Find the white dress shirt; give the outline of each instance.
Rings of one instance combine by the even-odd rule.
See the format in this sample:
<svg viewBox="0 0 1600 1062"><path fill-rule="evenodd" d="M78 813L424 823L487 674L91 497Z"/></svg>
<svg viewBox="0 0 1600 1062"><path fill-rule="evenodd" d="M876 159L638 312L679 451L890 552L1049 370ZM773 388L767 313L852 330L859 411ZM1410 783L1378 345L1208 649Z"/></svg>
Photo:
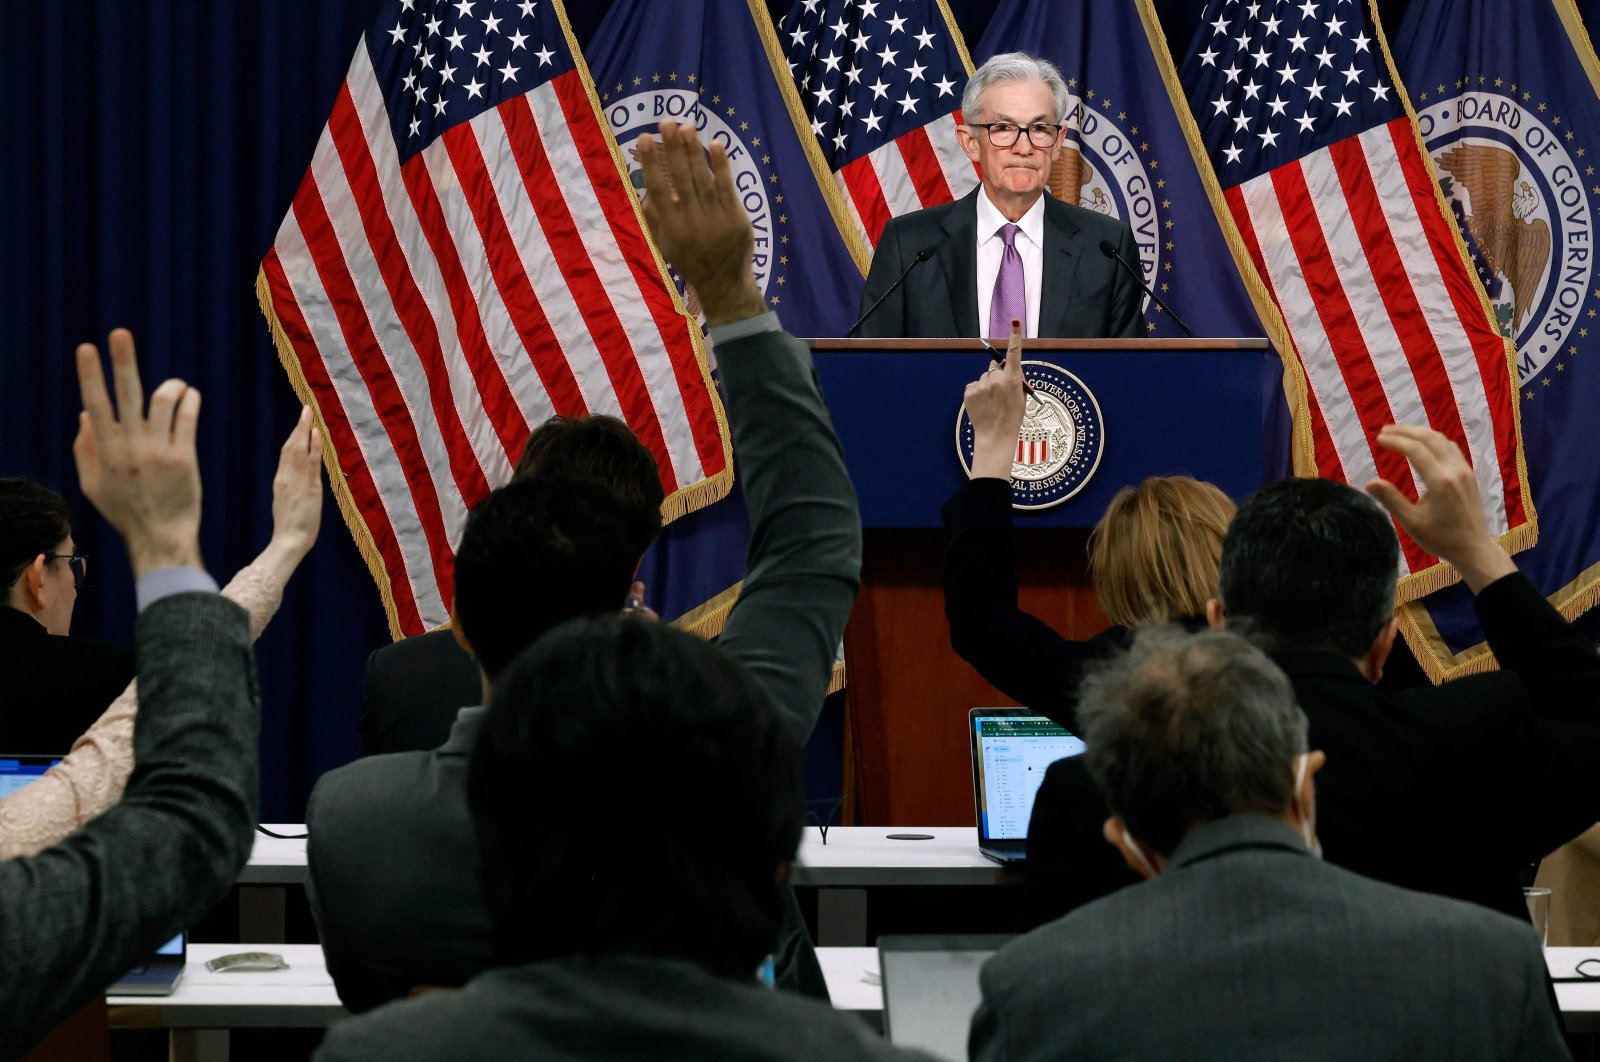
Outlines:
<svg viewBox="0 0 1600 1062"><path fill-rule="evenodd" d="M998 231L1009 221L991 202L985 189L976 196L977 272L977 306L980 335L987 333L992 297L1004 250L1004 241ZM1024 336L1038 337L1042 279L1044 194L1039 198L1017 222L1019 229L1014 241L1023 265L1026 313Z"/></svg>

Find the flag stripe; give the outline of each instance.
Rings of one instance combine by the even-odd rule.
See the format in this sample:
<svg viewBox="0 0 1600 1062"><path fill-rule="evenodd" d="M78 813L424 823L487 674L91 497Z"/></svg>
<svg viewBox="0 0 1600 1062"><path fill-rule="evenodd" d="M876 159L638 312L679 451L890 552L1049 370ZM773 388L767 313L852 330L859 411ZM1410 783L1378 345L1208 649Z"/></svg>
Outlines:
<svg viewBox="0 0 1600 1062"><path fill-rule="evenodd" d="M1375 290L1384 305L1398 351L1404 355L1425 413L1426 423L1464 446L1468 442L1450 379L1436 371L1451 330L1448 319L1439 322L1447 337L1437 337L1420 303L1417 288L1400 255L1393 233L1416 227L1403 224L1391 226L1377 192L1373 174L1391 175L1400 172L1397 158L1384 159L1375 152L1370 160L1361 138L1351 138L1331 145L1329 150L1353 224L1352 229L1366 257Z"/></svg>
<svg viewBox="0 0 1600 1062"><path fill-rule="evenodd" d="M312 390L333 400L331 404L343 410L350 434L345 447L334 437L346 479L359 487L364 472L371 480L375 504L363 513L370 522L376 513L381 519L369 525L375 546L384 554L382 531L387 530L400 566L390 568L393 597L402 621L406 618L402 600L408 598L420 618L434 602L442 606L435 589L431 544L419 511L419 505L397 462L373 460L375 454L393 451L393 441L371 393L355 365L337 321L328 309L332 304L295 211L291 210L281 227L273 249L284 278L284 289L296 311L279 321L302 332L309 340L309 355L298 359ZM339 420L327 421L329 402L319 402L331 432L338 432ZM315 189L308 171L301 193L309 187L314 199ZM331 351L332 358L325 358L320 351Z"/></svg>
<svg viewBox="0 0 1600 1062"><path fill-rule="evenodd" d="M890 146L896 148L917 196L920 207L924 208L947 202L952 198L924 126L908 131Z"/></svg>
<svg viewBox="0 0 1600 1062"><path fill-rule="evenodd" d="M530 108L531 100L549 95L549 86L542 86L527 95L506 101L499 107L496 119L504 124L504 135L481 136L504 216L512 222L513 241L541 302L553 316L568 360L578 373L592 412L606 412L638 426L636 432L655 455L668 490L677 489L651 398L646 392L631 337L619 317L607 282L599 278L563 189L573 181L574 156L558 147L554 156L545 151L545 137L557 135L548 122L539 122ZM515 199L532 202L534 215L520 208Z"/></svg>
<svg viewBox="0 0 1600 1062"><path fill-rule="evenodd" d="M428 564L444 586L448 579L450 551L447 528L436 485L436 471L417 434L412 409L398 385L372 330L370 318L313 175L295 198L293 212L333 320L323 323L321 313L309 319L319 333L318 349L325 352L348 351L349 362L329 364L331 377L342 382L341 392L348 398L363 389L369 392L381 429L404 466L417 472L405 479L427 547ZM332 328L317 326L331 322Z"/></svg>
<svg viewBox="0 0 1600 1062"><path fill-rule="evenodd" d="M1464 325L1474 358L1446 362L1465 410L1487 410L1501 489L1493 493L1508 522L1496 530L1525 524L1528 518L1522 501L1524 487L1517 459L1519 448L1514 417L1515 385L1502 338L1486 319L1476 287L1461 261L1455 235L1438 207L1434 186L1428 180L1410 123L1392 122L1387 133L1399 157L1406 161L1407 187L1390 193L1380 186L1380 193L1399 199L1408 194L1420 219L1431 256L1419 246L1412 268L1425 276L1441 276L1450 311L1441 297L1433 313L1451 313ZM1475 444L1475 452L1487 453L1488 442ZM1475 427L1482 428L1482 416L1472 418ZM1383 135L1376 128L1369 135Z"/></svg>
<svg viewBox="0 0 1600 1062"><path fill-rule="evenodd" d="M964 121L959 110L934 120L925 127L925 134L939 163L951 199L960 199L979 184L980 172L975 161L968 158L959 141L956 127Z"/></svg>
<svg viewBox="0 0 1600 1062"><path fill-rule="evenodd" d="M318 356L297 359L308 387L316 398L321 422L333 447L353 503L361 510L372 540L386 572L405 571L401 550L384 504L353 429L343 401ZM275 245L266 255L261 265L270 291L274 315L295 350L313 350L314 337L297 303ZM420 616L409 578L390 580L391 597L403 622L420 624ZM299 233L290 215L280 230L279 242L285 241L285 230L293 228L295 241Z"/></svg>
<svg viewBox="0 0 1600 1062"><path fill-rule="evenodd" d="M607 225L590 236L591 253L607 263L616 256L627 269L631 282L619 273L615 290L624 293L623 306L630 311L642 307L649 317L629 318L636 348L664 349L666 362L653 354L642 362L645 375L657 405L674 405L683 415L660 418L678 463L678 482L690 482L727 466L716 409L710 400L707 377L691 336L699 327L686 321L663 281L656 257L636 218L636 205L631 188L620 179L610 143L598 121L593 120L593 101L575 72L552 81L562 111L564 127L581 157L599 206L598 215ZM762 233L757 231L756 248L762 250ZM770 252L771 230L764 235Z"/></svg>
<svg viewBox="0 0 1600 1062"><path fill-rule="evenodd" d="M864 233L869 244L875 248L885 226L892 216L871 158L863 157L848 164L836 174L843 186L861 219Z"/></svg>
<svg viewBox="0 0 1600 1062"><path fill-rule="evenodd" d="M312 166L346 250L346 257L371 314L374 335L378 337L413 412L431 407L433 423L423 418L419 426L425 449L432 455L442 448L456 490L435 481L445 508L447 527L454 533L466 515L463 507L449 503L459 496L476 499L488 495L487 478L462 424L430 312L403 258L348 86L337 95L328 128L343 173L314 158Z"/></svg>
<svg viewBox="0 0 1600 1062"><path fill-rule="evenodd" d="M401 256L414 288L411 296L396 299L397 306L409 307L413 297L425 304L437 351L429 349L428 358L438 357L448 375L449 390L474 453L489 485L508 480L512 461L519 453L528 428L485 341L474 306L453 307L444 277L447 268L460 272L453 245L445 244L447 256L429 242L428 232L399 163L383 99L367 49L358 49L350 70L347 88L363 132L365 148L371 164L371 180L382 193L395 253ZM426 202L437 215L437 202L429 188ZM468 495L468 506L478 499Z"/></svg>
<svg viewBox="0 0 1600 1062"><path fill-rule="evenodd" d="M890 142L865 157L871 162L877 177L879 187L891 215L896 217L922 208L921 200L897 143Z"/></svg>

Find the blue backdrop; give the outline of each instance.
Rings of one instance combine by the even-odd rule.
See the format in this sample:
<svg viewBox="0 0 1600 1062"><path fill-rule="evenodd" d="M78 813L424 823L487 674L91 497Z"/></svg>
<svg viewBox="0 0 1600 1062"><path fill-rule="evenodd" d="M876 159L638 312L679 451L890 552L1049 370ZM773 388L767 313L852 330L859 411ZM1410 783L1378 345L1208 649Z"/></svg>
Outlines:
<svg viewBox="0 0 1600 1062"><path fill-rule="evenodd" d="M257 266L304 170L373 5L365 0L244 0L230 4L53 0L6 6L8 48L0 88L0 296L0 472L34 476L63 490L72 505L80 548L93 556L92 585L79 597L74 632L129 641L133 609L131 578L118 542L77 493L69 452L78 404L69 354L76 343L128 325L139 341L147 383L179 374L204 392L201 432L205 493L204 550L209 567L222 580L255 555L270 533L269 483L278 448L298 408L271 346L252 293ZM314 778L355 754L363 660L387 639L387 628L371 581L330 501L317 547L290 587L281 611L258 645L263 698L263 817L297 822ZM995 0L950 0L969 45L980 39ZM610 4L569 3L568 12L581 45L587 44ZM1169 36L1181 45L1192 32L1190 4L1162 0ZM1394 26L1403 4L1385 4L1386 21Z"/></svg>

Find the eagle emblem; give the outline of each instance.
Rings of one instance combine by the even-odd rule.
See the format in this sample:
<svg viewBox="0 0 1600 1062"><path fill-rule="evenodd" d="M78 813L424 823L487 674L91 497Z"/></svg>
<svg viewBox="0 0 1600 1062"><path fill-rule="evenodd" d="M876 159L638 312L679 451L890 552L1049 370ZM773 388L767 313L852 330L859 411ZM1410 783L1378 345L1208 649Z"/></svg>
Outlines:
<svg viewBox="0 0 1600 1062"><path fill-rule="evenodd" d="M1536 305L1536 293L1550 260L1552 239L1549 223L1538 217L1539 195L1521 175L1521 163L1513 152L1486 144L1461 144L1442 153L1435 161L1467 191L1466 222L1487 266L1511 285L1514 333Z"/></svg>

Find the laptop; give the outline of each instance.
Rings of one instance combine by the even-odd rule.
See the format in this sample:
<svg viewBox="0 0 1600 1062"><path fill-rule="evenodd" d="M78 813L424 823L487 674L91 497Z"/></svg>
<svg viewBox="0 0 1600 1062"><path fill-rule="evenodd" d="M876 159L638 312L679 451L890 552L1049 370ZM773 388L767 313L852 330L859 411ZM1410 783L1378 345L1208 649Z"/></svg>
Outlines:
<svg viewBox="0 0 1600 1062"><path fill-rule="evenodd" d="M0 798L8 797L34 781L52 766L60 761L60 756L0 755Z"/></svg>
<svg viewBox="0 0 1600 1062"><path fill-rule="evenodd" d="M941 1058L961 1062L967 1059L968 1028L981 998L978 972L985 961L1014 937L1006 935L885 935L877 939L884 1007L883 1014L885 1036L897 1047L919 1049Z"/></svg>
<svg viewBox="0 0 1600 1062"><path fill-rule="evenodd" d="M172 994L185 967L186 959L186 933L181 933L160 947L150 961L130 971L107 989L106 995L163 996Z"/></svg>
<svg viewBox="0 0 1600 1062"><path fill-rule="evenodd" d="M1049 766L1058 760L1084 753L1084 742L1048 717L1028 713L1026 709L974 708L969 711L969 729L980 853L1002 864L1020 863L1025 859L1027 835L1034 799Z"/></svg>

